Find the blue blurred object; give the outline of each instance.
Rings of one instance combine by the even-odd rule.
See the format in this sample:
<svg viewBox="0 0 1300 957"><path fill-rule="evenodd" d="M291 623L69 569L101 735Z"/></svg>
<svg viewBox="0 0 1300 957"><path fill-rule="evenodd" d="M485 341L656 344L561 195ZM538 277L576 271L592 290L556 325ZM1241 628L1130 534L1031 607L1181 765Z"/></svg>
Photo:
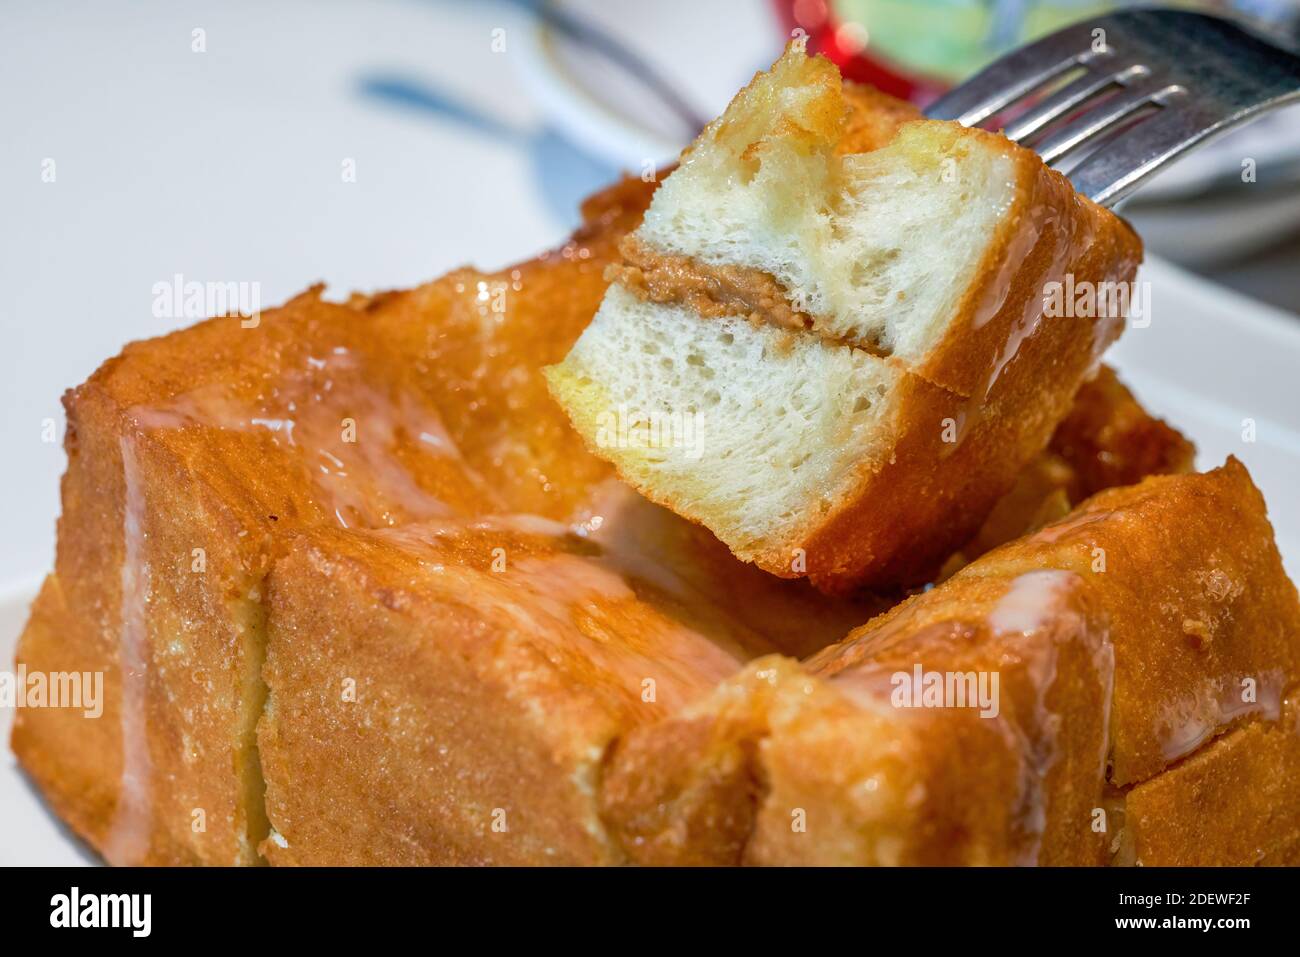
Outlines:
<svg viewBox="0 0 1300 957"><path fill-rule="evenodd" d="M549 126L533 131L516 128L424 81L401 75L376 74L360 78L359 87L361 95L400 108L406 109L426 118L458 125L468 132L503 142L528 154L534 178L551 214L561 222L576 226L579 220L578 208L583 199L619 177L620 171L608 162L582 150L571 141Z"/></svg>

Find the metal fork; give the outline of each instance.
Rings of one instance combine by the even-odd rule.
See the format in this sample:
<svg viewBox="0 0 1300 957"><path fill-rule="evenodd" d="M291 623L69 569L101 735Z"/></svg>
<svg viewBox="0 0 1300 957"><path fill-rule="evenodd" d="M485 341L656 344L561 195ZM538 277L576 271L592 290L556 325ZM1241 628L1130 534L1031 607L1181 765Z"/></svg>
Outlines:
<svg viewBox="0 0 1300 957"><path fill-rule="evenodd" d="M1228 131L1285 104L1300 100L1300 58L1221 18L1179 10L1155 8L1120 11L1068 27L1002 57L930 106L928 117L955 120L967 126L996 124L999 115L1028 100L1033 104L1002 126L1003 134L1035 149L1049 165L1066 168L1075 188L1102 205L1114 206L1170 161Z"/></svg>

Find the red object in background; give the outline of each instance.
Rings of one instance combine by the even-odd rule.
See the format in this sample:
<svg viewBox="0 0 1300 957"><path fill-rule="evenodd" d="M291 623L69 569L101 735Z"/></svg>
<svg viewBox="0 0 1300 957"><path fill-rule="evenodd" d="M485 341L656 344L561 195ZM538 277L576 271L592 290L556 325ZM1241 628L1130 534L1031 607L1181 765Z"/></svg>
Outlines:
<svg viewBox="0 0 1300 957"><path fill-rule="evenodd" d="M808 52L823 54L836 64L843 76L850 80L871 85L890 95L924 106L939 96L948 88L947 84L905 72L897 67L867 55L866 50L858 44L846 42L847 32L842 29L845 25L835 15L828 0L774 0L776 11L788 36L800 28L808 37Z"/></svg>

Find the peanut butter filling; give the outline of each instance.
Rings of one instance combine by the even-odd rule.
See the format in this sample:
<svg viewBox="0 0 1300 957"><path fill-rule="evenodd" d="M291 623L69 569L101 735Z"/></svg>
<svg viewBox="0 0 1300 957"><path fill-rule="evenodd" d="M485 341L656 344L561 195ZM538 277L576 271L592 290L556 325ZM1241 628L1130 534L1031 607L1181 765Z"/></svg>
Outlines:
<svg viewBox="0 0 1300 957"><path fill-rule="evenodd" d="M736 316L789 331L805 331L813 328L813 318L794 308L784 288L774 277L759 269L737 265L717 265L700 262L692 257L658 251L629 234L619 243L624 262L607 266L606 279L621 284L641 299L655 303L685 306L705 318Z"/></svg>
<svg viewBox="0 0 1300 957"><path fill-rule="evenodd" d="M692 257L658 250L629 234L620 241L619 248L623 261L607 265L604 276L609 283L617 282L644 301L685 307L703 318L740 317L755 325L766 325L781 331L780 345L787 349L792 347L795 333L810 332L833 344L846 345L885 357L890 351L876 344L844 339L829 332L809 314L796 308L782 282L759 268L732 264L710 264Z"/></svg>

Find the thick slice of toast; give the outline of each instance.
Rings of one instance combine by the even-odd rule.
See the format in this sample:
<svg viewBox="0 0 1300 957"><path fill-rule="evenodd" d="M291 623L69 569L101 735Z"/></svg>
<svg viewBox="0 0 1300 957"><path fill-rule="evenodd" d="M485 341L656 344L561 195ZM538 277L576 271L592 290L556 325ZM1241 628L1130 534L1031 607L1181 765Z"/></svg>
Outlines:
<svg viewBox="0 0 1300 957"><path fill-rule="evenodd" d="M58 798L69 825L116 863L251 863L267 830L254 737L264 695L260 672L265 639L265 579L289 539L318 525L362 527L514 509L563 518L610 476L608 467L588 455L549 402L534 365L561 355L587 322L606 286L602 274L619 237L640 219L648 187L631 181L589 203L585 228L562 250L499 275L461 271L422 288L334 306L309 292L252 324L235 317L214 319L170 336L131 345L65 398L69 427L56 567L19 645L18 660L34 671L58 671L74 660L104 674L108 705L101 720L68 723L54 710L21 710L13 730L13 747L40 788ZM111 775L87 787L87 769L111 769Z"/></svg>
<svg viewBox="0 0 1300 957"><path fill-rule="evenodd" d="M697 607L725 606L733 594L750 596L728 614L736 629L764 635L785 653L804 654L833 640L882 603L827 603L807 585L793 587L737 562L708 532L645 502L617 483L608 464L589 454L548 395L538 367L561 358L597 309L617 240L639 220L653 185L629 180L587 203L584 226L564 248L498 274L458 271L422 288L334 305L311 291L249 326L238 317L214 319L182 332L130 346L67 397L69 459L56 565L18 647L18 661L33 672L87 670L104 673L106 709L96 721L51 708L17 713L12 747L73 828L115 863L252 863L268 831L255 733L267 693L261 675L267 632L269 575L297 537L318 528L363 529L501 515L610 526L638 541L649 569L662 555L677 556L671 570Z"/></svg>
<svg viewBox="0 0 1300 957"><path fill-rule="evenodd" d="M641 226L621 243L624 259L595 319L563 362L547 372L552 390L590 445L645 495L708 527L739 556L785 578L806 575L826 591L922 581L977 528L1026 462L1042 449L1084 377L1124 324L1112 302L1049 316L1053 288L1127 291L1141 254L1137 238L1119 218L1080 197L1033 153L987 132L893 114L864 142L834 65L791 48L768 73L760 74L701 135L657 193Z"/></svg>
<svg viewBox="0 0 1300 957"><path fill-rule="evenodd" d="M467 556L461 536L486 544L474 523L522 511L524 529L570 527L593 552L618 556L617 574L637 599L598 632L616 654L633 654L647 619L674 621L682 641L735 661L774 650L803 657L833 641L888 602L827 600L801 582L781 581L737 560L714 537L611 480L609 466L585 452L559 409L546 403L537 366L564 352L597 304L612 240L639 211L650 188L628 183L588 206L589 223L568 250L493 277L463 272L424 288L333 307L310 293L246 329L230 318L130 348L69 397L69 464L56 573L48 578L20 644L18 660L33 671L105 673L105 709L97 720L60 709L19 710L12 743L25 768L71 827L116 862L253 863L268 831L263 795L288 849L265 843L266 856L281 861L523 859L542 846L584 860L607 860L621 852L591 836L563 851L560 839L478 846L427 806L446 781L429 761L419 789L400 789L382 812L394 836L346 846L341 839L363 819L380 828L367 788L340 788L345 768L379 782L396 767L389 758L414 744L402 729L443 726L425 711L447 669L410 667L396 675L350 639L381 619L405 662L441 655L431 635L529 645L528 630L503 621L488 575L473 570L501 546L507 566L518 557L517 526L506 527L501 541ZM1004 509L1003 534L1016 535L1083 491L1094 447L1158 427L1120 386L1100 389L1101 377L1079 393L1080 429L1064 455L1046 454L1025 476L1037 476ZM609 711L597 694L589 710L602 718L529 738L535 753L591 754L676 700L713 682L717 669L657 683L659 705ZM462 720L445 761L500 781L492 755ZM422 583L442 549L464 566L453 574L490 585L463 588L449 609L435 610L446 584ZM331 758L331 734L365 715L373 721L363 733L393 737L367 751L342 748ZM520 696L509 676L480 689L479 708L507 715ZM394 523L401 529L445 527L437 542L386 540L376 531ZM557 770L547 791L555 802L596 801ZM149 573L125 616L121 586L127 567ZM342 708L342 677L376 676L351 708ZM1186 442L1167 429L1162 467L1182 468ZM650 673L626 675L614 698L639 701ZM375 723L373 689L387 675L390 720ZM512 602L543 616L554 613L544 596L519 592ZM360 658L315 680L330 648ZM499 314L482 297L479 283L512 292ZM573 693L582 654L550 679ZM448 792L476 807L493 795L472 789ZM267 707L262 662L269 640L272 699ZM422 826L439 841L405 841ZM1132 449L1121 440L1110 457L1124 462ZM132 450L129 496L123 442ZM260 754L253 731L265 708ZM357 443L343 441L351 418ZM142 672L121 679L122 663Z"/></svg>
<svg viewBox="0 0 1300 957"><path fill-rule="evenodd" d="M1300 805L1287 781L1263 782L1295 768L1298 747L1294 697L1300 687L1300 600L1281 567L1261 498L1242 465L1233 460L1208 474L1149 479L1134 487L1102 492L1062 521L989 553L940 586L904 603L803 664L767 658L672 720L635 731L618 746L607 769L602 797L609 828L633 857L648 863L1102 863L1254 864L1284 850L1300 827ZM725 839L707 843L695 837L714 820L731 821ZM981 696L996 677L1000 699L995 715ZM933 675L952 682L927 701Z"/></svg>

